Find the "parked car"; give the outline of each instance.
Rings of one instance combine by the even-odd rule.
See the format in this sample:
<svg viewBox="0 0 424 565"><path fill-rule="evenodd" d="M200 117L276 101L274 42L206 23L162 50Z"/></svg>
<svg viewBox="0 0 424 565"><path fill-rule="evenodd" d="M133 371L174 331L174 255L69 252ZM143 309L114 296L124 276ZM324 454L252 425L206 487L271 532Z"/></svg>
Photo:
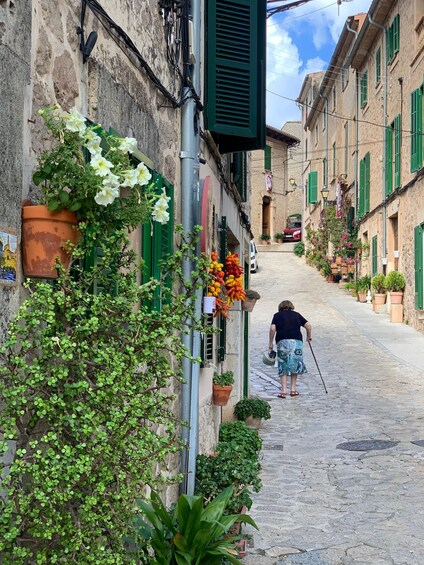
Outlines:
<svg viewBox="0 0 424 565"><path fill-rule="evenodd" d="M254 272L253 273L257 272L258 268L258 252L255 244L252 240L250 243L250 272Z"/></svg>
<svg viewBox="0 0 424 565"><path fill-rule="evenodd" d="M287 223L287 227L284 229L283 234L283 241L301 241L301 221L299 220L295 220L297 221L292 221Z"/></svg>

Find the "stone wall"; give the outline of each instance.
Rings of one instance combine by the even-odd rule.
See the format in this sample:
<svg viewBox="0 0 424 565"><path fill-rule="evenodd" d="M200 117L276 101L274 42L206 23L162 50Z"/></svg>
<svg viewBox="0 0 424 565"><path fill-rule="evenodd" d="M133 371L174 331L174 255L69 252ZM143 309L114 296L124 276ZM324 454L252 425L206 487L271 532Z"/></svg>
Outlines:
<svg viewBox="0 0 424 565"><path fill-rule="evenodd" d="M16 236L18 243L20 238L21 208L23 185L25 130L27 126L27 94L30 81L31 12L31 0L12 1L6 0L0 3L0 83L0 136L2 140L0 147L0 161L2 165L0 169L0 230ZM12 285L0 283L0 340L1 340L8 322L18 307L22 277L18 267L16 284Z"/></svg>

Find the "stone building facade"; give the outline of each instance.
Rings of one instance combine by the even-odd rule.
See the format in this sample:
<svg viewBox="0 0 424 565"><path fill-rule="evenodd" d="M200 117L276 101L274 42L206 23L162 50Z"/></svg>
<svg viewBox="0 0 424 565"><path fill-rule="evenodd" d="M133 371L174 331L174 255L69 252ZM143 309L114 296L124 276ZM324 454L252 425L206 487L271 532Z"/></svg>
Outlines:
<svg viewBox="0 0 424 565"><path fill-rule="evenodd" d="M267 125L266 132L266 150L252 152L251 185L251 218L252 230L256 243L262 243L261 235L266 234L270 236L270 241L275 242L275 233L281 233L286 226L286 221L289 208L287 194L290 189L288 182L288 164L291 158L289 154L290 148L299 144L299 139L293 135Z"/></svg>
<svg viewBox="0 0 424 565"><path fill-rule="evenodd" d="M38 202L39 190L31 181L37 157L51 143L38 111L43 106L59 103L66 111L75 106L81 113L107 131L137 139L141 158L150 169L160 174L174 189L174 223L181 223L183 214L182 160L188 158L197 172L190 195L193 199L194 223L203 224L206 235L203 252L219 250L223 230L228 250L238 253L246 272L247 286L249 271L249 243L252 235L249 218L250 208L250 160L245 152L241 164L244 189L240 189L240 175L235 173L235 157L226 148L225 156L205 129L200 98L192 118L192 126L198 136L200 127L203 135L198 154L188 156L182 149L184 101L193 99L192 93L183 101L181 97L181 60L178 43L174 41L179 22L174 21L177 10L162 15L157 0L105 3L75 0L59 0L53 4L48 0L5 1L0 3L0 31L1 77L11 77L0 82L0 129L3 141L0 151L3 166L0 172L0 231L20 239L22 199ZM217 440L218 427L222 417L221 409L212 404L212 376L214 371L234 370L236 380L231 401L224 418L232 418L232 407L239 398L248 393L248 335L249 317L236 302L226 325L223 344L215 334L211 345L211 354L199 372L199 387L197 421L191 424L198 428L196 451L211 452ZM23 277L18 258L17 282L13 285L0 285L0 337L5 333L8 323L24 298ZM140 253L142 245L141 229L132 234L133 247ZM98 37L90 52L81 52L94 32ZM203 53L205 38L201 36L199 53ZM189 54L200 70L200 61ZM265 2L263 6L263 21L265 30ZM203 32L203 23L195 33Z"/></svg>
<svg viewBox="0 0 424 565"><path fill-rule="evenodd" d="M327 71L320 82L319 90L311 109L307 111L306 93L315 75L310 75L305 81L299 100L303 105L304 138L302 146L305 153L307 143L316 145L316 150L327 154L317 156L326 159L329 170L326 177L325 166L318 172L317 192L328 181L330 202L336 199L339 185L343 195L351 198L362 243L370 247L369 257L365 253L358 268L358 275L386 273L396 269L405 274L404 320L424 332L423 229L424 220L422 138L423 119L422 104L424 62L423 28L424 18L424 3L419 0L390 2L382 0L373 0L368 13L348 18ZM305 206L305 222L317 228L323 204L318 197L316 202ZM334 101L334 121L328 113L328 136L319 125L326 97ZM306 161L304 181L308 180L312 161Z"/></svg>
<svg viewBox="0 0 424 565"><path fill-rule="evenodd" d="M287 217L296 214L302 214L303 208L303 202L301 184L302 186L302 147L300 143L296 145L290 146L288 150L287 172L288 180L288 188L286 197L287 201L286 211ZM300 140L302 135L302 125L300 121L288 121L283 124L282 129L283 133L285 133L295 137Z"/></svg>

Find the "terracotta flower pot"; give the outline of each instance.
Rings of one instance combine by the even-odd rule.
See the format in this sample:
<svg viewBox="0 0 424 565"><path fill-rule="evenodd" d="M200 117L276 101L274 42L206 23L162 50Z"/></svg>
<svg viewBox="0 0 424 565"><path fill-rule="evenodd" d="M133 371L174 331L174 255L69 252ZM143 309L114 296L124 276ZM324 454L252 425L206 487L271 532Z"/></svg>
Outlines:
<svg viewBox="0 0 424 565"><path fill-rule="evenodd" d="M213 383L213 401L214 405L221 406L225 406L227 403L231 393L233 387L232 385L224 386L220 386Z"/></svg>
<svg viewBox="0 0 424 565"><path fill-rule="evenodd" d="M360 291L359 293L358 291L358 301L363 303L366 302L367 292Z"/></svg>
<svg viewBox="0 0 424 565"><path fill-rule="evenodd" d="M393 304L402 304L403 296L403 292L401 291L397 292L395 291L391 291L390 294L390 303Z"/></svg>
<svg viewBox="0 0 424 565"><path fill-rule="evenodd" d="M249 428L254 429L259 429L261 425L262 419L260 418L253 418L252 416L248 416L245 421L246 424Z"/></svg>
<svg viewBox="0 0 424 565"><path fill-rule="evenodd" d="M374 298L376 306L377 305L384 305L386 301L386 294L384 293L375 293Z"/></svg>
<svg viewBox="0 0 424 565"><path fill-rule="evenodd" d="M76 214L65 210L57 212L50 212L46 206L23 206L22 211L22 264L25 277L33 277L53 279L57 278L58 274L54 267L58 259L65 269L70 267L71 257L64 246L67 241L75 244L79 235L75 227L78 223Z"/></svg>
<svg viewBox="0 0 424 565"><path fill-rule="evenodd" d="M257 300L258 299L247 298L247 296L243 302L242 300L242 309L243 311L252 312Z"/></svg>

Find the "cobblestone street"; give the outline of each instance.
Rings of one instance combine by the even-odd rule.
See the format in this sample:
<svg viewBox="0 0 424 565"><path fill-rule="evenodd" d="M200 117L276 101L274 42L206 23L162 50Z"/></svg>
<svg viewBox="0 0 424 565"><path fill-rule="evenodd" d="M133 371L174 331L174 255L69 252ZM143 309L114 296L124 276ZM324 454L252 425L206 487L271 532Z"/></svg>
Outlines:
<svg viewBox="0 0 424 565"><path fill-rule="evenodd" d="M250 286L262 295L251 315L251 392L271 401L272 419L262 423L260 433L264 442L262 466L263 489L255 497L250 513L260 528L259 532L249 529L251 537L245 563L267 565L423 565L424 556L424 336L404 324L391 324L386 314L375 314L369 304L358 303L335 284L329 284L312 268L289 252L266 251L259 254L260 272L251 275ZM268 344L268 330L272 316L282 299L290 299L296 308L312 325L312 345L328 390L326 395L309 349L305 344L305 361L309 371L298 379L299 398L277 399L279 385L276 368L264 366L261 357ZM346 446L368 450L341 450L340 443L374 440L373 444ZM393 442L389 444L374 443L381 440Z"/></svg>

